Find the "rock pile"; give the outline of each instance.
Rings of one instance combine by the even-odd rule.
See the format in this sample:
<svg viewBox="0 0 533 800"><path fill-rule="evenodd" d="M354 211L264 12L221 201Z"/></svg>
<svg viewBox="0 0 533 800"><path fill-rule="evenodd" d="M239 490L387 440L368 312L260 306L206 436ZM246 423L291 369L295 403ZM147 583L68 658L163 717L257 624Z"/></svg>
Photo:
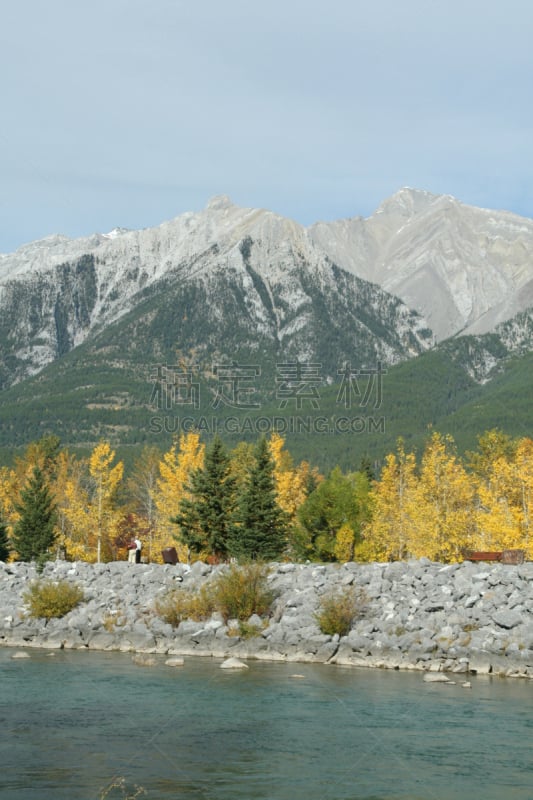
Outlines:
<svg viewBox="0 0 533 800"><path fill-rule="evenodd" d="M268 579L277 596L269 620L249 619L249 626L258 626L258 635L247 639L239 635L235 620L225 624L218 613L202 623L187 619L174 629L154 612L155 601L172 588L196 589L223 568L197 562L190 569L184 565L134 565L123 562L96 565L56 561L46 565L42 578L70 580L84 588L85 600L65 617L48 621L28 617L22 596L30 581L38 577L32 564L0 564L0 643L16 647L75 648L128 651L173 656L195 655L292 661L309 661L347 665L459 673L492 673L533 678L533 563L516 565L470 563L443 565L424 560L383 564L273 564ZM361 591L360 613L347 636L321 634L314 616L322 596L354 587Z"/></svg>

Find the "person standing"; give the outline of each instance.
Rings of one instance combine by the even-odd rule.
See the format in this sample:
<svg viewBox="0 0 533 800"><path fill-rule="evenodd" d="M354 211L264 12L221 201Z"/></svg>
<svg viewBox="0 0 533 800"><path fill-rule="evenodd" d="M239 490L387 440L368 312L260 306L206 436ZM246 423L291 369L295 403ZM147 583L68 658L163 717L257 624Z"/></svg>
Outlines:
<svg viewBox="0 0 533 800"><path fill-rule="evenodd" d="M137 548L136 541L132 538L128 545L128 563L136 563L136 556Z"/></svg>
<svg viewBox="0 0 533 800"><path fill-rule="evenodd" d="M136 538L134 539L135 549L135 563L139 564L140 562L141 564L141 556L142 544L140 540L141 539Z"/></svg>

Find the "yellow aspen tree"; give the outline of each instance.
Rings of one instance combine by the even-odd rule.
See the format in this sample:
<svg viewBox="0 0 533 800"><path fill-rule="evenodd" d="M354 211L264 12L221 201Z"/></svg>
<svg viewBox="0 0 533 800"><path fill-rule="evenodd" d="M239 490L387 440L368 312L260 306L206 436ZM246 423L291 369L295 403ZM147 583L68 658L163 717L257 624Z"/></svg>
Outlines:
<svg viewBox="0 0 533 800"><path fill-rule="evenodd" d="M179 511L181 499L188 496L187 487L192 471L203 466L205 447L200 441L200 434L196 432L190 432L180 438L179 443L174 443L159 463L159 475L155 495L155 505L157 513L157 526L153 538L154 558L161 561L160 551L166 546L175 545L181 562L189 559L189 554L185 545L176 543L175 536L177 532L176 525L171 522L171 518L176 516Z"/></svg>
<svg viewBox="0 0 533 800"><path fill-rule="evenodd" d="M516 441L509 436L498 429L492 429L485 432L478 437L478 447L477 451L471 452L467 452L466 457L468 466L477 477L481 480L489 478L493 465L497 459L503 458L509 461L514 457L516 446Z"/></svg>
<svg viewBox="0 0 533 800"><path fill-rule="evenodd" d="M156 504L157 484L159 476L159 464L161 460L161 453L157 448L148 446L143 448L140 456L135 463L133 471L127 482L128 495L135 509L135 514L132 518L138 529L144 528L147 539L147 547L142 549L147 553L149 562L155 559L154 538L157 533L157 511Z"/></svg>
<svg viewBox="0 0 533 800"><path fill-rule="evenodd" d="M0 517L6 524L9 538L12 534L14 524L19 520L19 515L15 507L16 503L18 502L20 490L20 483L14 470L6 467L0 467Z"/></svg>
<svg viewBox="0 0 533 800"><path fill-rule="evenodd" d="M475 488L473 482L456 454L452 437L435 432L428 441L422 458L418 481L407 505L407 511L410 521L407 548L416 557L426 556L433 560L445 562L461 560L463 550L471 548L476 535L475 516Z"/></svg>
<svg viewBox="0 0 533 800"><path fill-rule="evenodd" d="M102 546L109 545L109 539L113 532L117 521L117 516L113 507L115 495L123 476L123 462L118 462L115 466L111 466L115 458L115 453L111 448L109 442L102 440L94 449L89 458L89 473L92 480L92 506L94 510L97 537L96 554L96 559L99 564L102 556Z"/></svg>
<svg viewBox="0 0 533 800"><path fill-rule="evenodd" d="M74 560L95 561L97 556L97 531L95 523L94 507L91 502L87 488L87 480L83 480L80 473L74 473L67 479L58 511L60 530L60 543L65 549L68 558Z"/></svg>
<svg viewBox="0 0 533 800"><path fill-rule="evenodd" d="M35 467L40 468L46 477L48 485L50 486L55 476L56 464L61 452L60 447L60 441L58 437L54 435L47 435L36 441L32 442L27 445L23 457L18 457L15 462L15 470L21 482L24 483L29 476L32 475Z"/></svg>
<svg viewBox="0 0 533 800"><path fill-rule="evenodd" d="M533 441L527 437L518 441L512 456L501 456L495 459L488 469L485 480L481 481L478 490L479 505L477 516L480 534L477 545L480 549L500 550L507 549L524 549L528 557L533 557L533 544L531 534L531 521L533 493Z"/></svg>
<svg viewBox="0 0 533 800"><path fill-rule="evenodd" d="M379 480L374 482L370 495L370 503L372 511L371 518L363 527L363 543L358 550L358 557L366 560L383 561L404 559L409 555L411 500L417 482L416 473L416 460L414 454L405 452L403 440L399 439L397 445L397 451L388 455Z"/></svg>
<svg viewBox="0 0 533 800"><path fill-rule="evenodd" d="M530 438L523 438L519 440L516 451L514 463L516 472L517 485L519 493L520 520L522 535L522 542L521 547L525 548L528 559L533 557L532 518L533 510L533 440Z"/></svg>
<svg viewBox="0 0 533 800"><path fill-rule="evenodd" d="M274 465L274 477L277 501L282 510L287 513L291 522L295 521L297 511L307 497L307 488L309 484L311 470L307 462L302 462L298 467L294 469L291 454L284 448L285 440L280 434L273 433L269 441L269 445Z"/></svg>
<svg viewBox="0 0 533 800"><path fill-rule="evenodd" d="M336 533L334 549L334 553L336 560L343 563L352 561L354 557L355 535L353 528L347 523L344 523Z"/></svg>
<svg viewBox="0 0 533 800"><path fill-rule="evenodd" d="M496 458L489 470L485 480L481 481L477 489L478 501L478 506L476 514L478 533L475 542L475 549L493 551L517 548L520 535L520 521L519 509L513 501L514 489L512 485L513 477L512 466L505 457Z"/></svg>
<svg viewBox="0 0 533 800"><path fill-rule="evenodd" d="M50 485L51 490L56 508L57 523L56 524L58 548L67 552L66 540L71 530L69 519L65 511L76 494L69 489L69 484L71 484L75 473L80 471L81 466L75 457L65 450L60 450L55 461L52 479ZM79 554L75 558L82 558ZM79 493L81 487L77 487ZM79 503L82 498L78 498Z"/></svg>

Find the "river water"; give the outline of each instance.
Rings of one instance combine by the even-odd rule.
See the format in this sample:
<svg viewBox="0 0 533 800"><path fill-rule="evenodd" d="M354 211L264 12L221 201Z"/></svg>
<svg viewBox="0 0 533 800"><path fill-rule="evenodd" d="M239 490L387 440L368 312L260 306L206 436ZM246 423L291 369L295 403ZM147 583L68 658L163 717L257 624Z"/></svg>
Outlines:
<svg viewBox="0 0 533 800"><path fill-rule="evenodd" d="M5 800L91 800L132 797L141 786L147 798L195 800L523 800L533 800L533 682L483 677L472 678L472 688L424 683L421 674L343 668L321 665L250 662L247 672L221 671L219 659L188 658L182 668L136 666L128 654L58 651L52 657L45 651L29 650L30 659L12 659L13 650L0 647L0 799Z"/></svg>

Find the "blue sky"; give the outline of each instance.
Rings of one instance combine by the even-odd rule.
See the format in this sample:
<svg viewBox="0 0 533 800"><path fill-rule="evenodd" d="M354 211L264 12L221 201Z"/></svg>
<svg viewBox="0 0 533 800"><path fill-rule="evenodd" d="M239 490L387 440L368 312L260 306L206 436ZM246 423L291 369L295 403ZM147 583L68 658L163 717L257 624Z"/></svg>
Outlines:
<svg viewBox="0 0 533 800"><path fill-rule="evenodd" d="M227 194L239 205L269 208L306 224L321 219L368 215L387 197L404 185L452 195L467 203L510 210L533 218L533 3L529 0L446 0L318 0L90 0L13 0L0 11L0 252L9 252L23 243L56 232L79 236L120 226L137 228L154 225L188 210L199 210L215 194Z"/></svg>

